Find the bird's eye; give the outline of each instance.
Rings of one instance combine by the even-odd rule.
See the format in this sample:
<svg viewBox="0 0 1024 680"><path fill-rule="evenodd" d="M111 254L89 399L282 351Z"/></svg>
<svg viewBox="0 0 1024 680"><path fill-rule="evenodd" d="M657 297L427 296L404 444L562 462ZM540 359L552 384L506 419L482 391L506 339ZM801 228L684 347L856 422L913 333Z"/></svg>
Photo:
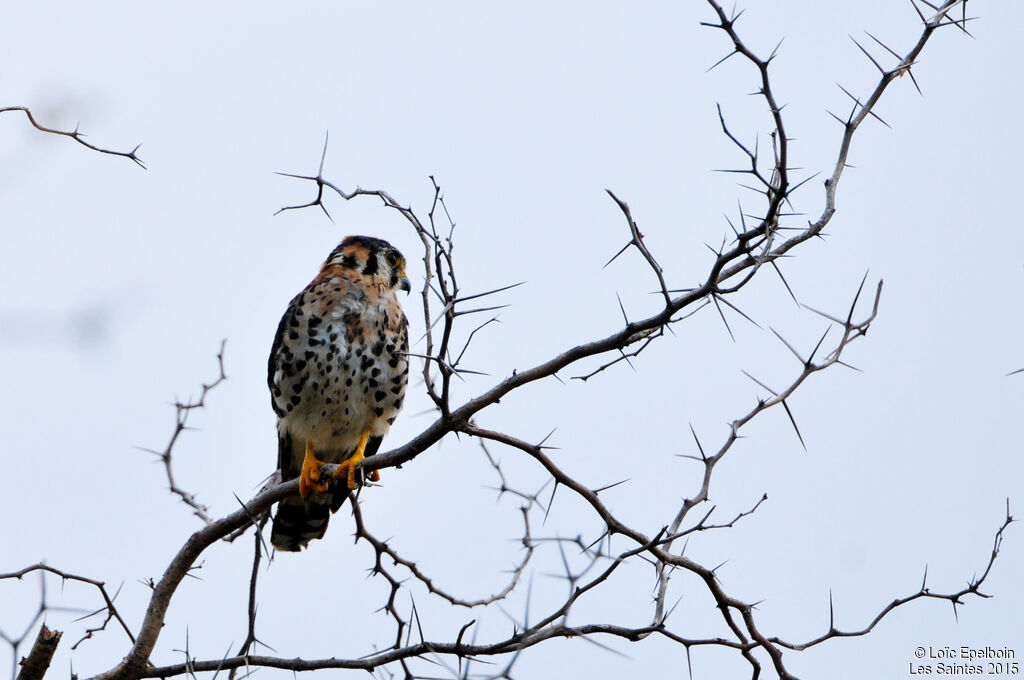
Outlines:
<svg viewBox="0 0 1024 680"><path fill-rule="evenodd" d="M389 266L393 267L397 265L398 261L398 256L393 252L389 252L386 256L386 260Z"/></svg>

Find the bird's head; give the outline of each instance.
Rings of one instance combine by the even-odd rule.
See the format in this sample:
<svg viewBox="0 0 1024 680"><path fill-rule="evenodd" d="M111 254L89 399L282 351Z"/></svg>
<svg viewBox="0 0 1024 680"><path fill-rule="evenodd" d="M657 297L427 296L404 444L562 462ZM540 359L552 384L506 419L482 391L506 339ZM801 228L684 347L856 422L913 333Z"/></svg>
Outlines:
<svg viewBox="0 0 1024 680"><path fill-rule="evenodd" d="M323 268L338 266L353 270L362 276L366 277L375 285L384 290L400 289L408 293L411 287L405 272L406 260L400 252L386 241L377 238L359 235L346 237L332 252L324 264Z"/></svg>

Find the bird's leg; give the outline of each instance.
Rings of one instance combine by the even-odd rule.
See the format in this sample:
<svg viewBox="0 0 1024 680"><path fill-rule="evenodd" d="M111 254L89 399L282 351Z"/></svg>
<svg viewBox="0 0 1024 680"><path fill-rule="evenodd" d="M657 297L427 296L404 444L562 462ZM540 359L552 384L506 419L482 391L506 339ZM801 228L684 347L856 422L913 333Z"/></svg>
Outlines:
<svg viewBox="0 0 1024 680"><path fill-rule="evenodd" d="M300 476L299 489L301 498L305 498L312 492L323 492L327 490L328 486L327 482L320 482L320 467L323 463L315 457L312 442L307 440L306 444L305 453Z"/></svg>
<svg viewBox="0 0 1024 680"><path fill-rule="evenodd" d="M334 473L334 478L339 478L347 474L347 485L348 489L352 490L356 488L355 471L357 464L365 458L365 451L370 434L370 430L366 430L362 434L355 453L340 464ZM379 473L375 470L370 472L369 477L371 481L379 481Z"/></svg>

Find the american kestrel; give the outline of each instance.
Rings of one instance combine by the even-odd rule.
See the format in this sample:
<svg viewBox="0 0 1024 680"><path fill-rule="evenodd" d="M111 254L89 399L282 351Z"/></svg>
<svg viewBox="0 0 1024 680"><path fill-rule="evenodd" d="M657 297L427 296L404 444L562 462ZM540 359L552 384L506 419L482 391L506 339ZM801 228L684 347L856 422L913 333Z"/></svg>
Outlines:
<svg viewBox="0 0 1024 680"><path fill-rule="evenodd" d="M396 293L410 290L402 254L384 240L365 236L348 236L331 253L312 282L291 301L280 322L269 357L268 376L272 405L278 417L278 463L283 481L300 477L300 496L280 501L271 532L271 544L279 550L296 551L325 534L330 512L336 511L356 485L355 464L376 452L402 406L408 378L408 325ZM333 477L342 479L331 494L327 483L320 480L320 464L341 463ZM375 482L378 478L375 471L368 476Z"/></svg>

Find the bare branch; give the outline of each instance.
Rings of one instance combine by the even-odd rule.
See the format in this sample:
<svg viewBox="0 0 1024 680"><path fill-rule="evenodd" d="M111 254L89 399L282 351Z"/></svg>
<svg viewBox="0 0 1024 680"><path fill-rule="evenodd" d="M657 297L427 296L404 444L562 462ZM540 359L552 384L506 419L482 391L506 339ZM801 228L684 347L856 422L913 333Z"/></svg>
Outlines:
<svg viewBox="0 0 1024 680"><path fill-rule="evenodd" d="M62 635L60 631L52 630L44 624L40 629L38 635L28 656L19 662L22 668L18 674L16 680L41 680L45 676Z"/></svg>
<svg viewBox="0 0 1024 680"><path fill-rule="evenodd" d="M33 127L42 132L70 138L82 145L96 152L128 158L142 168L147 169L136 153L142 145L138 145L130 151L126 152L108 149L93 145L85 140L85 135L77 129L69 132L43 126L36 120L29 108L20 106L0 107L0 113L20 111L24 113Z"/></svg>
<svg viewBox="0 0 1024 680"><path fill-rule="evenodd" d="M231 514L218 519L175 483L170 456L192 410L204 407L206 394L224 380L223 345L218 355L219 377L203 386L198 400L176 403L176 427L166 448L154 454L163 462L170 488L204 523L175 553L153 590L136 638L128 629L100 581L68 575L41 564L0 576L15 579L35 570L94 585L103 597L104 624L87 630L84 640L116 619L133 645L118 665L97 676L95 680L131 680L229 670L230 680L244 667L246 677L260 667L304 671L332 668L362 669L383 678L422 677L417 666L428 663L469 680L469 667L497 656L493 677L508 678L523 651L551 639L575 637L617 654L607 640L638 641L655 634L685 647L689 664L691 647L711 646L731 650L748 661L753 679L759 678L766 657L778 678L791 678L782 651L808 648L831 638L867 634L888 612L920 598L938 598L962 605L968 596L987 597L980 589L991 570L1010 522L1009 506L984 573L957 592L933 594L923 581L918 592L891 602L863 629L839 632L830 600L829 631L806 643L793 643L765 634L754 604L733 596L718 572L686 555L686 541L713 530L728 529L757 511L767 496L744 503L742 511L721 512L709 500L712 473L752 421L780 405L804 445L792 411L794 395L814 373L842 364L848 345L864 335L877 317L882 285L879 281L869 313L858 308L865 275L845 316L822 314L836 328L802 350L773 331L801 364L777 391L744 372L769 393L732 421L716 451L697 443L699 468L672 519L643 531L627 523L607 504L622 475L573 476L555 462L545 442L478 425L478 416L511 393L572 367L581 382L623 361L630 365L651 344L704 306L714 304L725 322L724 304L752 322L731 296L746 286L769 263L796 300L776 261L798 245L822 234L835 212L836 192L855 132L868 115L884 122L873 110L890 83L911 70L932 32L945 25L964 27L968 18L955 19L949 11L961 2L946 0L928 17L915 5L925 25L916 44L903 55L869 36L899 63L889 71L858 42L854 41L880 72L873 90L863 97L842 88L853 104L847 117L835 116L843 127L820 217L798 227L791 194L809 179L791 185L788 135L769 71L782 41L764 59L755 54L735 30L740 13L726 13L716 0L707 0L718 21L704 24L722 32L731 41L732 52L753 67L759 82L756 93L771 128L744 145L718 109L722 132L740 153L739 173L764 204L739 214L691 288L675 290L666 285L666 273L650 251L628 205L608 189L625 219L630 240L609 262L635 247L659 281L657 312L632 320L619 299L622 316L605 334L570 347L531 367L514 371L460 402L453 395L453 378L475 384L461 364L472 342L484 343L492 333L480 332L498 320L489 314L467 322L460 319L507 306L474 300L512 289L519 283L465 296L457 273L456 221L435 178L429 212L419 214L383 190L342 189L325 178L326 137L316 174L286 174L317 187L311 201L279 209L278 213L317 206L329 217L324 195L348 200L370 195L405 218L423 244L422 310L425 333L414 357L421 358L424 385L435 420L402 446L368 457L357 465L362 473L403 464L427 451L449 434L477 439L498 479L497 495L516 497L522 517L521 548L508 576L490 596L474 599L457 596L396 548L398 540L381 540L369 530L356 495L351 499L356 541L365 541L375 554L368 571L389 584L382 610L396 625L394 639L363 657L311 659L256 655L257 582L264 550L261 532L273 504L298 492L299 481L273 482ZM156 668L151 661L171 602L185 577L192 575L206 549L219 540L235 538L255 524L244 641L233 655L200 660L193 655L186 635L183 663ZM652 614L649 625L622 625L616 621L575 623L581 602L589 604L628 562L654 570ZM501 634L472 620L433 642L429 614L413 596L424 592L454 606L471 609L509 600L516 589L525 590L522 614L507 613L513 630ZM698 585L713 601L722 636L686 638L668 627L672 579ZM536 536L530 512L549 514L558 487L583 506L598 525L574 537ZM536 493L515 488L484 443L499 442L546 478ZM565 585L564 596L533 599L529 569L538 550L558 550L554 578ZM320 476L331 484L337 465L323 465ZM551 498L545 507L538 497L553 482ZM64 134L89 147L77 132Z"/></svg>
<svg viewBox="0 0 1024 680"><path fill-rule="evenodd" d="M178 486L174 477L172 465L172 457L173 449L180 435L188 429L187 423L190 413L195 410L205 408L205 401L208 394L227 379L224 368L223 358L226 340L222 340L217 356L219 374L212 382L202 384L199 399L186 401L176 401L174 405L176 413L176 423L170 439L162 452L149 449L141 450L156 455L164 465L169 490L176 495L187 505L193 509L193 514L209 525L212 520L207 507L199 503L193 494Z"/></svg>
<svg viewBox="0 0 1024 680"><path fill-rule="evenodd" d="M112 620L116 620L131 641L135 643L135 638L113 603L117 593L111 596L107 591L103 582L87 577L63 571L42 563L38 563L13 572L0 573L0 580L13 579L20 579L28 573L37 572L49 573L58 576L64 581L80 582L94 587L99 593L105 605L89 616L105 612L106 616L101 625L87 629L83 636L72 648L77 646L97 633L106 629L107 624ZM47 608L44 597L41 605L40 613Z"/></svg>
<svg viewBox="0 0 1024 680"><path fill-rule="evenodd" d="M857 630L843 631L836 628L830 602L830 618L829 629L821 635L804 643L791 643L773 637L773 642L787 648L795 650L804 650L835 638L864 636L871 632L886 616L899 607L919 599L935 599L949 601L954 607L965 604L963 598L970 595L982 598L990 597L979 590L990 574L1000 550L1006 529L1015 521L1009 511L1009 502L1007 498L1005 519L995 535L991 552L981 576L971 579L965 587L954 592L942 593L932 592L927 586L927 567L919 590L913 594L892 600L865 626Z"/></svg>

